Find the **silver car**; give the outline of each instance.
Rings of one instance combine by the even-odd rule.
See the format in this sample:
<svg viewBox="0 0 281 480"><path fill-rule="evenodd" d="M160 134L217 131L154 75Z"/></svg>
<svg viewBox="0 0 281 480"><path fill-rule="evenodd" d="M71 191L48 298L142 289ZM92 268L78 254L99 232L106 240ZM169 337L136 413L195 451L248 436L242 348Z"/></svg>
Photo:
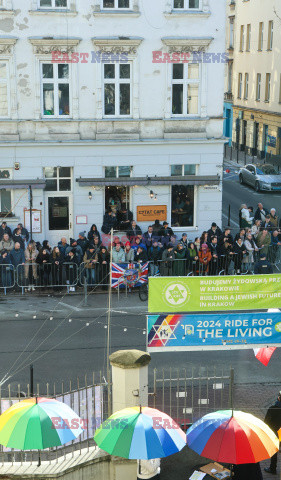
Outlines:
<svg viewBox="0 0 281 480"><path fill-rule="evenodd" d="M247 184L255 188L256 192L263 191L281 191L281 176L278 172L272 165L268 164L249 164L239 170L239 178L240 184Z"/></svg>

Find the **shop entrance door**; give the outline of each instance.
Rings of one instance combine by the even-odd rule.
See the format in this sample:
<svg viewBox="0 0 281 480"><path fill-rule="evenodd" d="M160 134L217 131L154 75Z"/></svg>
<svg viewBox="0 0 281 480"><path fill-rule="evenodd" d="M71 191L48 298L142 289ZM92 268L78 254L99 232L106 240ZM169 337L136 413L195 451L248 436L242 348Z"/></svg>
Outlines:
<svg viewBox="0 0 281 480"><path fill-rule="evenodd" d="M64 235L67 239L67 242L73 235L72 206L72 199L70 195L65 194L63 195L58 195L54 196L48 195L46 199L46 216L45 216L47 220L46 231L48 231L48 239L52 245L57 244Z"/></svg>

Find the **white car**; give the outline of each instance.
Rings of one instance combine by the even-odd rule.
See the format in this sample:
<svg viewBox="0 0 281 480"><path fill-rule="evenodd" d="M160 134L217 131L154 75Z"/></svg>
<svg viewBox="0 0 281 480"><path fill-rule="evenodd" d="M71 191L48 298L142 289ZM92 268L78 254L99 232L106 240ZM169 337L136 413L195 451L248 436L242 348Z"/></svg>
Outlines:
<svg viewBox="0 0 281 480"><path fill-rule="evenodd" d="M249 164L239 170L239 180L241 184L247 184L253 187L257 192L262 191L281 191L281 176L276 169L272 165L268 164Z"/></svg>

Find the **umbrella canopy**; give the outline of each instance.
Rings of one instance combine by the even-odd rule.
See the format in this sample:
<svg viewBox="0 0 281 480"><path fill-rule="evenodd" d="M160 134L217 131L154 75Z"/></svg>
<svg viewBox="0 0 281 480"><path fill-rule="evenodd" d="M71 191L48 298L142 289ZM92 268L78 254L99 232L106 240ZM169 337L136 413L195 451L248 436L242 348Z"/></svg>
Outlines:
<svg viewBox="0 0 281 480"><path fill-rule="evenodd" d="M278 431L278 435L280 442L281 440L281 427Z"/></svg>
<svg viewBox="0 0 281 480"><path fill-rule="evenodd" d="M33 450L43 449L51 447L60 446L77 438L83 431L81 427L81 420L70 407L54 399L40 398L31 398L17 403L5 411L0 417L0 444L10 448L25 450Z"/></svg>
<svg viewBox="0 0 281 480"><path fill-rule="evenodd" d="M144 459L163 458L178 452L186 445L186 441L185 434L176 423L167 415L155 409L144 407L132 407L116 412L106 421L101 426L96 432L94 438L99 447L110 454L129 459Z"/></svg>
<svg viewBox="0 0 281 480"><path fill-rule="evenodd" d="M255 463L262 461L271 457L279 450L279 442L273 431L262 421L250 414L239 411L226 410L208 414L203 417L188 429L187 434L187 443L189 447L200 455L216 461L234 464Z"/></svg>

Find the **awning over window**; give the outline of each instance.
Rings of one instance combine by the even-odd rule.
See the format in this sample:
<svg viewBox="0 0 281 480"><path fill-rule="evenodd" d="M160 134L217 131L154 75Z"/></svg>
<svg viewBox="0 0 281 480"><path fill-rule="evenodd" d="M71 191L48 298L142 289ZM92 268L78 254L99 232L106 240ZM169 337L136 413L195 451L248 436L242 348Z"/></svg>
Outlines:
<svg viewBox="0 0 281 480"><path fill-rule="evenodd" d="M11 180L0 180L0 190L3 189L28 189L29 185L31 185L32 189L44 189L46 184L45 180L44 179L28 180L15 180L9 179Z"/></svg>
<svg viewBox="0 0 281 480"><path fill-rule="evenodd" d="M83 186L87 187L94 186L137 186L170 185L219 185L220 181L220 176L208 176L190 175L188 176L146 177L110 178L77 178L76 180L79 184L79 186Z"/></svg>

